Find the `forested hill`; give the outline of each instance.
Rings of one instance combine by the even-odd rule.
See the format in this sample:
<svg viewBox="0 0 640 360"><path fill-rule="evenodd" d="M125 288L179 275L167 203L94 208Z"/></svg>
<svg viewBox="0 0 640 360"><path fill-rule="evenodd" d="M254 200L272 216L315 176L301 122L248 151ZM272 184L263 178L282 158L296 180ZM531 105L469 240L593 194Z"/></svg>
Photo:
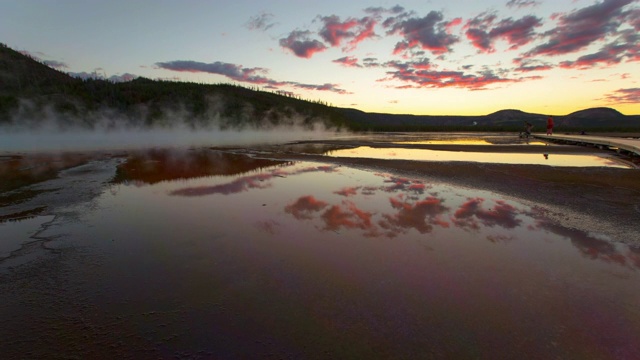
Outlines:
<svg viewBox="0 0 640 360"><path fill-rule="evenodd" d="M502 110L484 116L429 116L368 113L359 110L333 107L319 102L307 101L293 97L226 84L204 84L156 80L138 78L132 81L115 83L107 80L75 78L0 44L0 125L24 128L55 125L64 128L158 127L184 126L196 129L201 127L232 128L271 128L277 126L297 125L311 128L319 124L332 128L347 128L353 130L394 131L442 131L521 130L525 120L534 123L534 129L544 129L547 114L533 114L515 110ZM559 128L570 130L640 130L640 115L626 116L611 108L585 109L568 115L554 115Z"/></svg>
<svg viewBox="0 0 640 360"><path fill-rule="evenodd" d="M224 128L265 128L290 125L313 127L321 123L328 127L344 127L346 119L344 114L337 109L318 102L306 101L292 97L225 84L203 84L156 80L138 78L132 81L116 83L98 79L77 79L0 44L0 124L27 127L35 127L53 122L62 128L77 127L89 128L98 127L126 127L185 126L195 128L214 126Z"/></svg>

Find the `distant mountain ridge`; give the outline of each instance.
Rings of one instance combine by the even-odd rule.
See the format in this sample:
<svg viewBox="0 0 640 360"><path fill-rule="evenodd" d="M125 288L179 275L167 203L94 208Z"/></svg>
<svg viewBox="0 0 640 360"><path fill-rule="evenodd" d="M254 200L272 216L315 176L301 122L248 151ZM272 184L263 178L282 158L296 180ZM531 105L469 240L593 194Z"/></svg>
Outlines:
<svg viewBox="0 0 640 360"><path fill-rule="evenodd" d="M535 129L542 129L546 127L546 120L549 114L526 113L520 110L509 109L497 111L488 115L468 116L450 116L397 114L367 113L354 109L342 109L345 115L356 129L368 127L372 129L391 131L406 131L419 129L428 130L437 130L438 126L458 130L471 130L475 129L490 130L518 130L523 127L525 121L533 124ZM567 115L555 115L551 114L557 127L576 131L589 129L608 130L624 129L629 130L633 129L640 130L640 115L625 115L612 108L592 108L574 112Z"/></svg>
<svg viewBox="0 0 640 360"><path fill-rule="evenodd" d="M521 130L525 121L532 123L535 129L544 129L548 114L533 114L514 109L507 109L481 116L447 116L369 113L355 109L332 107L320 102L307 101L289 96L226 84L213 85L155 80L140 78L127 82L117 83L96 79L79 79L49 67L0 43L0 125L35 127L53 119L62 127L81 127L85 128L127 126L145 127L154 126L170 127L177 124L194 128L205 127L215 124L221 128L268 128L278 126L301 126L311 128L320 123L328 127L368 131L430 131L451 130L482 131ZM582 110L566 115L554 115L557 128L570 130L640 130L640 115L624 115L614 109L601 107Z"/></svg>
<svg viewBox="0 0 640 360"><path fill-rule="evenodd" d="M640 122L640 115L627 116L612 108L599 107L581 110L565 115L541 114L528 113L517 110L502 110L488 115L487 118L497 122L524 121L528 121L534 124L546 126L546 120L549 115L552 115L556 124L562 127L590 128L615 127L632 127L637 126L636 122Z"/></svg>

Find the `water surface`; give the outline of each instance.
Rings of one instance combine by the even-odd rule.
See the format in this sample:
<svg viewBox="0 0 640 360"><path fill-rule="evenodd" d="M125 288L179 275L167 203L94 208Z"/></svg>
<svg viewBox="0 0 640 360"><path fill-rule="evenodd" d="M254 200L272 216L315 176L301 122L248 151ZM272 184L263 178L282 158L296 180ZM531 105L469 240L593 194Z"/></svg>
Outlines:
<svg viewBox="0 0 640 360"><path fill-rule="evenodd" d="M60 236L58 248L83 248L77 264L67 269L63 294L41 296L40 301L50 301L45 309L14 307L7 327L40 316L39 325L8 336L9 342L21 337L50 337L68 355L78 348L118 349L122 354L152 356L200 356L218 358L266 357L287 358L418 358L422 357L505 358L527 353L531 358L631 358L640 352L640 249L612 243L603 235L564 227L547 219L544 208L482 191L451 186L422 179L309 162L253 163L251 158L216 153L205 175L191 173L192 157L183 154L175 157L156 156L121 169L117 180L79 220L50 227L40 236Z"/></svg>
<svg viewBox="0 0 640 360"><path fill-rule="evenodd" d="M0 222L0 233L2 236L0 239L0 260L10 257L11 253L21 248L23 244L35 241L32 237L42 225L53 220L54 216L37 216L15 221L10 221Z"/></svg>
<svg viewBox="0 0 640 360"><path fill-rule="evenodd" d="M353 157L379 159L392 159L426 161L463 161L489 163L514 164L531 164L555 166L590 167L600 167L633 168L633 166L614 157L606 155L555 154L544 153L542 149L538 154L526 153L478 152L456 151L449 151L421 149L387 148L377 148L366 146L362 146L350 149L344 149L327 151L326 155L334 157Z"/></svg>

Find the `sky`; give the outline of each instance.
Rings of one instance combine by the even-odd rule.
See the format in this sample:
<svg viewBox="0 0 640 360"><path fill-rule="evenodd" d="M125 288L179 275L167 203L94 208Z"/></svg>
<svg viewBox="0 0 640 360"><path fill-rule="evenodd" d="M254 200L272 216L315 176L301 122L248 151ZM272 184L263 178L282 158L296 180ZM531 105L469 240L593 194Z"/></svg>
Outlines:
<svg viewBox="0 0 640 360"><path fill-rule="evenodd" d="M335 106L354 108L368 112L426 115L483 115L504 109L515 109L535 113L562 115L592 107L611 107L627 115L640 115L640 0L447 0L393 1L219 0L215 1L121 0L0 0L0 42L74 76L93 76L122 82L136 77L215 84L228 83L290 95Z"/></svg>

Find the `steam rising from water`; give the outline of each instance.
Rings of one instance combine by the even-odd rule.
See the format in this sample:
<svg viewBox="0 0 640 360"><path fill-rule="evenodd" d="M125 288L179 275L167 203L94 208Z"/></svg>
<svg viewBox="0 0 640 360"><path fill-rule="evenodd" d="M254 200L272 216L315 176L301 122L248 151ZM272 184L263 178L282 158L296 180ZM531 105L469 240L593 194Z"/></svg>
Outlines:
<svg viewBox="0 0 640 360"><path fill-rule="evenodd" d="M138 116L126 115L112 109L93 111L77 116L67 114L61 115L49 105L41 107L29 100L21 100L20 109L14 114L8 124L0 127L0 152L29 152L128 149L159 147L222 146L236 145L240 146L279 143L299 140L325 139L336 135L336 131L327 128L323 119L315 118L310 122L293 110L287 116L272 110L268 113L276 116L279 125L275 125L268 119L255 118L250 104L245 104L242 114L236 119L228 119L220 117L223 101L219 99L210 99L210 111L204 117L195 117L183 107L162 110L162 114L152 126L145 125L143 120L148 112L144 106L139 106Z"/></svg>
<svg viewBox="0 0 640 360"><path fill-rule="evenodd" d="M130 149L156 147L222 146L235 145L239 146L280 143L298 140L325 139L335 136L336 132L323 129L310 130L297 127L277 127L265 130L218 130L204 129L200 130L178 129L124 129L105 131L79 130L63 131L32 131L5 132L0 130L0 152L28 152Z"/></svg>

